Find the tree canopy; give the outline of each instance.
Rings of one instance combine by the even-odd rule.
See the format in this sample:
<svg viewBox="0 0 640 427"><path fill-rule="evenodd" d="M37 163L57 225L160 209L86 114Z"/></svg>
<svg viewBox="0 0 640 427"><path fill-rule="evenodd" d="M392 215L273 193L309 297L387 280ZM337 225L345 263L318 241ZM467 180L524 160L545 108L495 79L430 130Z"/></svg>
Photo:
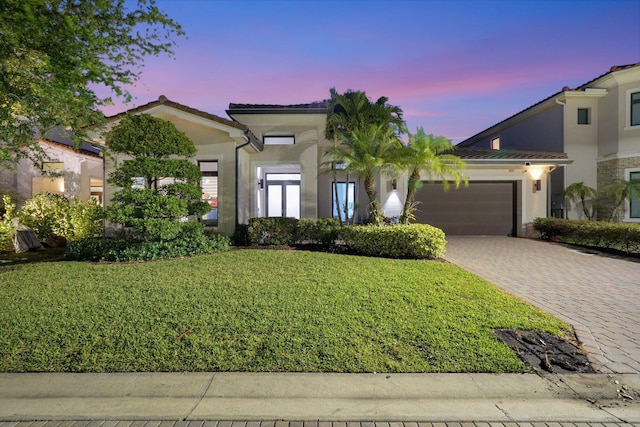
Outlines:
<svg viewBox="0 0 640 427"><path fill-rule="evenodd" d="M202 215L208 209L208 205L200 200L202 192L199 181L201 174L199 167L187 158L195 153L195 147L187 135L176 129L173 123L145 114L134 116L127 115L107 135L107 147L110 153L122 154L132 157L119 162L115 171L110 173L108 182L120 188L114 195L111 203L106 210L107 219L114 223L131 226L145 241L162 240L170 240L177 237L186 224L181 219L193 215ZM134 185L135 181L141 177L143 182L139 185Z"/></svg>
<svg viewBox="0 0 640 427"><path fill-rule="evenodd" d="M35 138L56 126L65 126L79 139L86 137L85 127L99 125L105 119L98 108L110 104L112 94L127 101L132 98L125 87L139 80L143 60L147 55L172 54L176 36L184 35L182 27L160 11L153 0L139 0L135 3L122 0L2 0L0 7L0 168L7 168L20 158L37 159L40 153ZM104 97L96 93L106 88Z"/></svg>

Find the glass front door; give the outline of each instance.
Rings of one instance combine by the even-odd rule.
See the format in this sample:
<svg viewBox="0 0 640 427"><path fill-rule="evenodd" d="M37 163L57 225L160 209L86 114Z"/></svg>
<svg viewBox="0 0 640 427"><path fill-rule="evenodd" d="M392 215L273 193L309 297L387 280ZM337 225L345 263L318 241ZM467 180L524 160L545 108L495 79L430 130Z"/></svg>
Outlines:
<svg viewBox="0 0 640 427"><path fill-rule="evenodd" d="M266 176L267 202L267 217L289 217L300 218L300 174L280 173L268 173Z"/></svg>

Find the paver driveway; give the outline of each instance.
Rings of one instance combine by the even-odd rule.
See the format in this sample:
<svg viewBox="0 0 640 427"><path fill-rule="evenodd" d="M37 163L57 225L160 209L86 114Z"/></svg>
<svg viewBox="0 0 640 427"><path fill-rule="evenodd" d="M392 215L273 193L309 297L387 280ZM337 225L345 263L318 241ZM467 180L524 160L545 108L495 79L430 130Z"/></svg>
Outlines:
<svg viewBox="0 0 640 427"><path fill-rule="evenodd" d="M451 262L486 279L496 285L562 319L574 326L578 338L588 352L589 359L595 369L602 373L640 373L640 263L612 257L585 254L564 245L530 239L502 237L476 237L448 236L446 259Z"/></svg>

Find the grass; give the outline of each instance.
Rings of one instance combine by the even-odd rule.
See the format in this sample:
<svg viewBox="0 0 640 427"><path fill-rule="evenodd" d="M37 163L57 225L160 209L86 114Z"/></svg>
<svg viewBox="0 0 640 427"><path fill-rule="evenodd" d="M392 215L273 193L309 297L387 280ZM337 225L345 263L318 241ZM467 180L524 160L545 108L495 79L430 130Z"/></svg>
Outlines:
<svg viewBox="0 0 640 427"><path fill-rule="evenodd" d="M133 264L95 264L71 262L51 262L5 266L0 271L0 372L48 371L73 372L200 371L379 372L522 372L526 369L514 352L497 340L492 330L499 328L537 329L563 335L569 326L449 263L382 259L313 252L269 250L238 250L191 258Z"/></svg>

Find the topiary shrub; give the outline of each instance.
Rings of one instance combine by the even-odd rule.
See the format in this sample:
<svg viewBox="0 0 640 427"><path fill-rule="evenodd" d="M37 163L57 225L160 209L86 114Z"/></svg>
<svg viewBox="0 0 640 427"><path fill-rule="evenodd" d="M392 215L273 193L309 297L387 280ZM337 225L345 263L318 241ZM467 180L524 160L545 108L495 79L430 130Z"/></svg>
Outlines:
<svg viewBox="0 0 640 427"><path fill-rule="evenodd" d="M248 234L251 245L291 245L295 243L297 238L297 229L298 219L294 218L280 217L272 217L268 218L251 218L248 225Z"/></svg>
<svg viewBox="0 0 640 427"><path fill-rule="evenodd" d="M412 224L408 225L373 226L369 225L344 227L341 232L341 236L350 250L363 255L396 258L429 259L441 258L444 254L446 246L445 234L441 229L425 224Z"/></svg>

